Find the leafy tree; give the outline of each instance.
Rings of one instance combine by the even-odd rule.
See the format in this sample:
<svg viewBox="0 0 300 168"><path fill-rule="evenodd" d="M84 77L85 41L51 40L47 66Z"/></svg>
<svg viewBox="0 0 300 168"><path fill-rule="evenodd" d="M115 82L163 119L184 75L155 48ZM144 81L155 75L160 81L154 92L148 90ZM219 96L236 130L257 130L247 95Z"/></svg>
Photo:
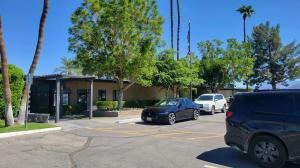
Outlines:
<svg viewBox="0 0 300 168"><path fill-rule="evenodd" d="M194 54L193 53L189 56L186 56L182 58L178 61L177 75L175 79L178 86L180 87L187 88L191 85L193 86L197 86L203 83L205 81L200 77L199 76L198 71L198 67L199 65L198 60ZM189 57L191 57L192 62L191 63L191 67L189 64Z"/></svg>
<svg viewBox="0 0 300 168"><path fill-rule="evenodd" d="M35 75L34 74L39 60L40 54L42 47L44 35L44 29L46 20L48 13L48 0L44 0L43 9L40 20L39 27L38 39L35 52L34 55L33 60L28 73L31 76ZM24 124L25 118L26 107L27 101L28 92L30 91L31 86L29 83L25 83L27 84L25 85L22 98L20 108L18 119L18 124Z"/></svg>
<svg viewBox="0 0 300 168"><path fill-rule="evenodd" d="M75 61L66 57L62 57L61 60L61 64L63 65L55 69L56 74L57 73L69 75L81 75L82 73L82 68L77 65Z"/></svg>
<svg viewBox="0 0 300 168"><path fill-rule="evenodd" d="M21 99L22 98L23 88L25 83L24 76L25 76L23 71L19 68L14 65L11 65L11 63L8 67L9 77L11 92L12 103L13 113L14 111L13 115L16 116L18 111L19 111ZM4 116L3 111L5 110L4 97L3 92L1 92L0 95L0 118L3 118ZM3 90L3 79L4 78L0 77L0 90Z"/></svg>
<svg viewBox="0 0 300 168"><path fill-rule="evenodd" d="M177 71L178 66L178 62L174 60L174 51L172 50L166 50L162 52L161 52L158 56L156 63L157 72L154 76L153 81L153 85L163 87L167 89L166 93L166 97L168 98L169 90L170 88L175 86L176 84L176 78L178 75L178 69Z"/></svg>
<svg viewBox="0 0 300 168"><path fill-rule="evenodd" d="M241 13L243 15L243 19L244 27L243 26L244 30L243 28L244 32L244 42L246 42L246 21L247 17L251 17L255 11L254 10L252 7L253 6L246 6L244 5L240 7L237 11Z"/></svg>
<svg viewBox="0 0 300 168"><path fill-rule="evenodd" d="M241 43L234 39L227 39L227 47L225 51L222 47L223 42L219 40L207 41L198 43L198 47L202 55L202 59L199 65L199 74L205 81L204 86L208 88L213 92L217 92L219 89L228 85L233 85L237 82L240 82L248 78L252 73L252 68L254 59L251 55L251 47L249 43Z"/></svg>
<svg viewBox="0 0 300 168"><path fill-rule="evenodd" d="M280 36L280 26L278 25L272 27L268 21L266 24L260 24L254 27L252 35L251 43L256 60L254 64L254 74L251 78L251 83L256 85L257 88L266 82L272 86L272 89L276 89L277 84L289 85L287 83L288 80L293 80L300 77L300 64L299 49L300 45L293 42L286 45L282 44Z"/></svg>
<svg viewBox="0 0 300 168"><path fill-rule="evenodd" d="M149 87L152 83L152 76L156 72L154 58L156 52L156 48L160 42L162 31L163 18L159 15L156 0L85 0L82 4L73 14L71 18L73 25L69 30L70 36L69 40L70 44L69 49L76 54L76 61L83 69L83 74L91 74L99 76L109 76L114 78L118 85L119 94L118 109L122 108L123 93L131 86L136 83ZM130 84L124 86L124 80L131 80Z"/></svg>
<svg viewBox="0 0 300 168"><path fill-rule="evenodd" d="M0 47L1 65L1 72L3 81L0 83L3 83L3 91L5 106L4 115L5 113L5 126L12 126L14 123L13 113L12 106L11 93L9 77L8 68L7 57L5 47L2 30L2 19L0 15Z"/></svg>
<svg viewBox="0 0 300 168"><path fill-rule="evenodd" d="M249 43L241 43L239 42L235 39L228 39L227 42L227 48L225 52L224 59L226 66L226 75L227 73L229 79L229 83L233 85L234 87L234 83L239 82L246 81L253 73L253 64L255 59L253 58L251 44Z"/></svg>
<svg viewBox="0 0 300 168"><path fill-rule="evenodd" d="M198 75L198 59L196 59L195 55L191 53L192 60L191 67L189 66L188 57L188 56L182 58L178 61L174 60L173 56L175 51L171 50L165 50L159 54L156 64L157 72L154 76L153 80L153 84L156 86L160 86L166 88L167 90L167 94L171 87L183 88L187 88L191 85L194 86L198 86L198 85L203 83L204 82Z"/></svg>

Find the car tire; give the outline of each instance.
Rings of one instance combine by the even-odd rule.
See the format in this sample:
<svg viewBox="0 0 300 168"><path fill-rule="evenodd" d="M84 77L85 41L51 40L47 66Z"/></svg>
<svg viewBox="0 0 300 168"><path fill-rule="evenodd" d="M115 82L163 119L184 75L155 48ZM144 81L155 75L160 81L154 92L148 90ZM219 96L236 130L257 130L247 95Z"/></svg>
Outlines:
<svg viewBox="0 0 300 168"><path fill-rule="evenodd" d="M176 115L173 113L169 113L168 118L168 124L170 125L174 125L176 121Z"/></svg>
<svg viewBox="0 0 300 168"><path fill-rule="evenodd" d="M210 114L210 115L214 115L215 113L215 106L212 106L212 108Z"/></svg>
<svg viewBox="0 0 300 168"><path fill-rule="evenodd" d="M197 110L194 110L193 114L193 118L191 119L196 120L199 118L200 114L201 113Z"/></svg>
<svg viewBox="0 0 300 168"><path fill-rule="evenodd" d="M270 168L279 168L283 167L288 158L286 149L285 148L283 144L278 140L277 139L270 136L259 136L252 140L250 144L248 153L252 160L256 162L259 165L263 167Z"/></svg>
<svg viewBox="0 0 300 168"><path fill-rule="evenodd" d="M225 103L221 111L223 113L227 112L226 111L226 106Z"/></svg>

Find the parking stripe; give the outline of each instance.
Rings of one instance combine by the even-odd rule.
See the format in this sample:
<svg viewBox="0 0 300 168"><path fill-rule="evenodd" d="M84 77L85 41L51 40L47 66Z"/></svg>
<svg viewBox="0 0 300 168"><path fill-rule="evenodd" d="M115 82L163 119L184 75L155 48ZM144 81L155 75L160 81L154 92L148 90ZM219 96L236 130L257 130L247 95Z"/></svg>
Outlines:
<svg viewBox="0 0 300 168"><path fill-rule="evenodd" d="M219 168L217 167L208 165L204 165L204 168Z"/></svg>

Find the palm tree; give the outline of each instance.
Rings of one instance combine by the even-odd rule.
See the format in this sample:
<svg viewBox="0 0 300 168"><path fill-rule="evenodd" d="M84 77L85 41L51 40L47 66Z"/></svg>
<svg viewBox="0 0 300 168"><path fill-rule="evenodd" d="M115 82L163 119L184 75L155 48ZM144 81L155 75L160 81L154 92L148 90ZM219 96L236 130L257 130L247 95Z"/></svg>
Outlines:
<svg viewBox="0 0 300 168"><path fill-rule="evenodd" d="M2 31L2 20L0 15L0 47L1 65L2 75L4 86L4 91L5 109L5 126L12 126L14 123L13 112L12 107L12 103L10 86L8 70L7 58L6 54L4 41Z"/></svg>
<svg viewBox="0 0 300 168"><path fill-rule="evenodd" d="M244 42L246 42L246 21L247 17L251 17L255 11L254 10L252 7L253 6L248 6L242 5L242 7L240 7L237 11L241 13L243 15L244 27Z"/></svg>
<svg viewBox="0 0 300 168"><path fill-rule="evenodd" d="M181 22L180 15L180 0L177 0L177 7L178 21L177 37L177 60L179 60L179 57L180 53L179 55L180 49L180 20Z"/></svg>
<svg viewBox="0 0 300 168"><path fill-rule="evenodd" d="M247 6L243 5L236 11L240 12L241 15L242 13L244 25L244 44L246 41L246 21L247 17L251 17L255 11L254 10L251 5ZM248 92L249 88L249 77L248 79L243 82L246 84L246 89Z"/></svg>
<svg viewBox="0 0 300 168"><path fill-rule="evenodd" d="M61 64L63 65L55 69L55 72L60 74L71 75L82 75L82 68L81 68L77 66L76 65L72 59L68 59L67 57L62 57L61 60Z"/></svg>
<svg viewBox="0 0 300 168"><path fill-rule="evenodd" d="M28 73L31 76L33 76L38 63L39 58L43 40L44 34L44 28L46 19L48 12L48 0L44 0L42 15L41 16L39 26L39 30L38 39L34 56L33 60ZM20 110L18 118L18 123L20 124L24 124L26 108L27 98L28 94L30 90L31 86L29 83L26 83L23 93L22 99L21 102Z"/></svg>
<svg viewBox="0 0 300 168"><path fill-rule="evenodd" d="M173 0L170 0L170 10L171 24L171 48L174 49L174 26L173 11Z"/></svg>

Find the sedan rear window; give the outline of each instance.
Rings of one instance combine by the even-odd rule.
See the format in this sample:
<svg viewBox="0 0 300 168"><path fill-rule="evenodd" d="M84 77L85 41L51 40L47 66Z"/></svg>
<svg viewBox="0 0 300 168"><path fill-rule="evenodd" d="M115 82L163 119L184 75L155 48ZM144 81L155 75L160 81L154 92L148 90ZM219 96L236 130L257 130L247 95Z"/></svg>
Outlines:
<svg viewBox="0 0 300 168"><path fill-rule="evenodd" d="M155 106L176 106L178 104L178 100L163 100L155 104Z"/></svg>
<svg viewBox="0 0 300 168"><path fill-rule="evenodd" d="M200 96L197 100L208 101L212 101L213 100L213 96L209 95L204 95Z"/></svg>

